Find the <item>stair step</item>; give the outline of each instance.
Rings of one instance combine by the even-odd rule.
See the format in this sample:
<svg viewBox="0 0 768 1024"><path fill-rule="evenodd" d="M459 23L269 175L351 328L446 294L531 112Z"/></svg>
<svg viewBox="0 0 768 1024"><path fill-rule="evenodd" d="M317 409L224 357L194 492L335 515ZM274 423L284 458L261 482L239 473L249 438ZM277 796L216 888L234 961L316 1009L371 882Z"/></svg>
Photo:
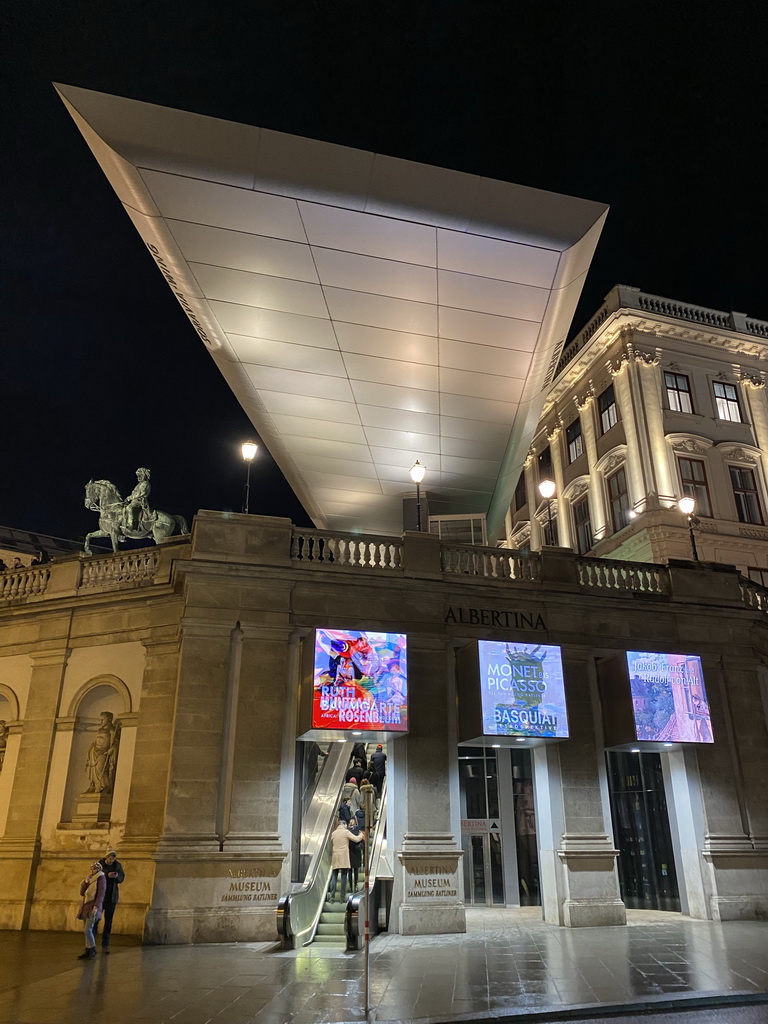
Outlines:
<svg viewBox="0 0 768 1024"><path fill-rule="evenodd" d="M318 924L316 934L325 936L330 935L339 937L344 935L343 923L323 923L322 921Z"/></svg>
<svg viewBox="0 0 768 1024"><path fill-rule="evenodd" d="M313 944L317 944L325 947L329 946L335 948L346 948L346 940L338 936L332 936L316 935Z"/></svg>

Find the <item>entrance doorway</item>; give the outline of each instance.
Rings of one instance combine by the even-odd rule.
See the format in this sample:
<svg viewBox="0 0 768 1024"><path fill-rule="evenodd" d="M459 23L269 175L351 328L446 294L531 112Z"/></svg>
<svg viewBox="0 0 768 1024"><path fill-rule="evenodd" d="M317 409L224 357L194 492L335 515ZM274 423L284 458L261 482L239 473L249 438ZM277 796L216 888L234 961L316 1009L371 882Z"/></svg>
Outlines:
<svg viewBox="0 0 768 1024"><path fill-rule="evenodd" d="M619 851L618 870L622 898L628 909L651 909L680 912L680 902L663 780L660 755L656 753L609 751L607 755L610 801L615 843Z"/></svg>
<svg viewBox="0 0 768 1024"><path fill-rule="evenodd" d="M533 791L532 766L530 751L493 747L460 747L459 762L464 889L465 902L472 906L540 905L537 841Z"/></svg>

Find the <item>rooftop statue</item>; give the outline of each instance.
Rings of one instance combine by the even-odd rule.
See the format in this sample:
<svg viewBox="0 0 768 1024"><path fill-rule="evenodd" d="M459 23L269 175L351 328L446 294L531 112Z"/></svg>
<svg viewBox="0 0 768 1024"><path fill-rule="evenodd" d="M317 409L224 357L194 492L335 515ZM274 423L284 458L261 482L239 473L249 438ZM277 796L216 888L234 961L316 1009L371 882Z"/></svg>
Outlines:
<svg viewBox="0 0 768 1024"><path fill-rule="evenodd" d="M155 543L161 543L178 530L181 535L189 532L187 522L182 516L173 515L149 508L148 497L151 489L149 469L141 468L136 470L137 483L126 499L122 498L117 488L108 480L92 480L85 486L85 508L99 513L99 529L85 535L84 551L91 554L90 542L92 538L110 537L113 550L117 554L119 543L127 539L143 539L151 536Z"/></svg>

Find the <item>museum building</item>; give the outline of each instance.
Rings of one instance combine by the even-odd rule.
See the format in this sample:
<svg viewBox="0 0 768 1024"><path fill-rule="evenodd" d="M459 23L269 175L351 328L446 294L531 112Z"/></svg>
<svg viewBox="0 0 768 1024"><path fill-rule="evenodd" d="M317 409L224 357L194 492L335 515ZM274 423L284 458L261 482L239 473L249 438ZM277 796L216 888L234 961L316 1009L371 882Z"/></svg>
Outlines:
<svg viewBox="0 0 768 1024"><path fill-rule="evenodd" d="M628 910L649 908L722 921L768 914L767 591L761 587L764 430L763 354L767 324L618 287L586 330L564 342L607 210L601 204L62 86L63 100L193 326L316 524L309 530L278 518L201 510L188 536L114 555L58 554L54 562L0 575L0 927L75 930L78 884L92 856L116 845L126 870L116 929L161 944L266 939L360 943L359 892L328 905L329 843L354 742L386 745L387 770L370 835L375 926L409 934L463 931L467 906L540 906L545 921L568 927L626 923ZM428 474L414 499L408 472L417 458ZM693 513L676 508L685 494L696 499Z"/></svg>

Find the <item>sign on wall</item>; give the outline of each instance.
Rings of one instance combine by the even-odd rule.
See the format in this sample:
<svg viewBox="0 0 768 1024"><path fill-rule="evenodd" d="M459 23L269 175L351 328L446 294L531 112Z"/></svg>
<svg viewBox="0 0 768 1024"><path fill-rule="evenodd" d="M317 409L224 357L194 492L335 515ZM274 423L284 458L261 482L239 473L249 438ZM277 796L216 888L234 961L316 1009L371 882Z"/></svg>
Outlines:
<svg viewBox="0 0 768 1024"><path fill-rule="evenodd" d="M406 732L408 703L407 682L407 644L405 635L399 634L347 630L317 629L315 635L313 683L312 728L341 730Z"/></svg>
<svg viewBox="0 0 768 1024"><path fill-rule="evenodd" d="M509 735L539 737L569 737L561 653L559 647L532 643L479 641L478 647L483 726L483 735Z"/></svg>
<svg viewBox="0 0 768 1024"><path fill-rule="evenodd" d="M638 740L711 743L713 739L709 709L703 677L701 660L699 656L628 651L626 655L629 675L636 735Z"/></svg>

